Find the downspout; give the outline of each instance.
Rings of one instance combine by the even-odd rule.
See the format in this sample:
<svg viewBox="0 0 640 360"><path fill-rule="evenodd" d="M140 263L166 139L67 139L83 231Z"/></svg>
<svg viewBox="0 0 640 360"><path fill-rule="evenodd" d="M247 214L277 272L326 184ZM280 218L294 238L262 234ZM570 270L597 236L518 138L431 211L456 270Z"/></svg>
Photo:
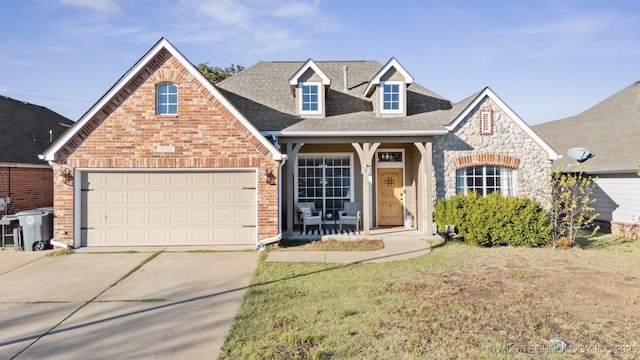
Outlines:
<svg viewBox="0 0 640 360"><path fill-rule="evenodd" d="M264 251L266 245L274 243L280 241L282 238L282 190L282 170L288 158L286 154L282 154L281 161L278 167L278 233L276 236L259 241L256 246L256 251Z"/></svg>

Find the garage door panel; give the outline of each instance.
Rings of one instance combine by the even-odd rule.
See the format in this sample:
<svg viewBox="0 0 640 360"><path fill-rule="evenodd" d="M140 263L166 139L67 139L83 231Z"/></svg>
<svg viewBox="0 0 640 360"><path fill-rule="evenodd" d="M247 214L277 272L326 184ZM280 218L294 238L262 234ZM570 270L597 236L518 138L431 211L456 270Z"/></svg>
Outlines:
<svg viewBox="0 0 640 360"><path fill-rule="evenodd" d="M128 245L136 246L134 245L142 246L146 245L146 241L144 241L148 238L148 234L146 229L131 229L131 228L126 230L126 234L127 244Z"/></svg>
<svg viewBox="0 0 640 360"><path fill-rule="evenodd" d="M148 174L142 173L129 173L126 178L126 182L128 186L146 186L147 184L148 178Z"/></svg>
<svg viewBox="0 0 640 360"><path fill-rule="evenodd" d="M216 225L222 225L232 223L233 215L229 208L222 208L218 207L218 208L213 209L213 224Z"/></svg>
<svg viewBox="0 0 640 360"><path fill-rule="evenodd" d="M148 211L144 209L140 209L136 210L128 210L127 213L127 220L126 224L130 225L131 226L144 226L148 223L147 216Z"/></svg>
<svg viewBox="0 0 640 360"><path fill-rule="evenodd" d="M227 189L223 189L221 190L214 190L213 193L213 197L214 205L219 206L223 206L228 205L226 206L233 204L233 194L231 190Z"/></svg>
<svg viewBox="0 0 640 360"><path fill-rule="evenodd" d="M190 192L186 190L174 190L176 191L171 191L171 205L174 206L187 205L191 203L191 199Z"/></svg>
<svg viewBox="0 0 640 360"><path fill-rule="evenodd" d="M123 173L106 173L105 175L104 184L105 186L109 186L124 185L125 183L125 174Z"/></svg>
<svg viewBox="0 0 640 360"><path fill-rule="evenodd" d="M143 190L136 190L134 191L127 191L126 195L127 197L127 204L130 205L147 205L148 201L147 196L147 192Z"/></svg>
<svg viewBox="0 0 640 360"><path fill-rule="evenodd" d="M166 190L150 190L148 191L149 197L149 203L150 205L166 207L170 205L169 198L169 192Z"/></svg>
<svg viewBox="0 0 640 360"><path fill-rule="evenodd" d="M154 225L165 225L169 223L169 210L167 209L150 209L149 212L149 224Z"/></svg>
<svg viewBox="0 0 640 360"><path fill-rule="evenodd" d="M212 210L207 208L203 209L193 209L192 212L192 223L194 226L199 225L208 225L212 223Z"/></svg>
<svg viewBox="0 0 640 360"><path fill-rule="evenodd" d="M148 177L148 182L150 186L167 186L170 184L169 179L170 174L162 173L151 173L153 174L148 174L149 178Z"/></svg>
<svg viewBox="0 0 640 360"><path fill-rule="evenodd" d="M114 209L104 210L105 218L104 224L107 224L111 226L121 226L126 224L125 217L126 219L126 210L121 208L122 209Z"/></svg>
<svg viewBox="0 0 640 360"><path fill-rule="evenodd" d="M189 225L189 211L185 209L183 210L176 209L172 209L171 211L170 209L170 223L173 225Z"/></svg>
<svg viewBox="0 0 640 360"><path fill-rule="evenodd" d="M197 205L207 205L212 203L212 191L208 190L194 190L192 193L192 204Z"/></svg>
<svg viewBox="0 0 640 360"><path fill-rule="evenodd" d="M233 174L234 179L233 183L240 186L249 187L255 187L255 175L256 174L247 172L248 173L237 173Z"/></svg>
<svg viewBox="0 0 640 360"><path fill-rule="evenodd" d="M87 173L84 177L90 190L83 193L82 205L84 209L82 223L87 227L85 243L89 246L174 245L256 244L256 172L225 171L220 172L166 173L151 172L145 173Z"/></svg>
<svg viewBox="0 0 640 360"><path fill-rule="evenodd" d="M241 205L247 206L251 206L255 201L255 190L236 190L234 194L235 196L235 203Z"/></svg>

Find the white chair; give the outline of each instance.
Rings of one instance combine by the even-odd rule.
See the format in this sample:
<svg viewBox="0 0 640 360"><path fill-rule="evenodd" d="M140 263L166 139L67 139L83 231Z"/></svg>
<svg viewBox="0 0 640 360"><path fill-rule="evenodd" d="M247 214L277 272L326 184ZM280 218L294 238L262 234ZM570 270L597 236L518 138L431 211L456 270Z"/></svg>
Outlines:
<svg viewBox="0 0 640 360"><path fill-rule="evenodd" d="M317 225L320 231L322 231L322 227L323 221L322 211L317 211L313 202L301 202L297 205L299 213L299 217L302 222L303 226L303 233L306 233L306 227L309 225Z"/></svg>
<svg viewBox="0 0 640 360"><path fill-rule="evenodd" d="M362 203L358 202L344 202L344 210L339 212L339 230L342 231L342 225L354 225L356 228L356 232L358 232L362 224Z"/></svg>

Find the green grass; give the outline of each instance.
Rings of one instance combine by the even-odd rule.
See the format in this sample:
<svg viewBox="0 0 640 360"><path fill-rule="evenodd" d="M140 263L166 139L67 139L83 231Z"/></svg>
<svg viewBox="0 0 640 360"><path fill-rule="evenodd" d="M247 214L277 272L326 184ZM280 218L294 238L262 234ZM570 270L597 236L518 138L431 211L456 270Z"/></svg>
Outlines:
<svg viewBox="0 0 640 360"><path fill-rule="evenodd" d="M560 339L574 346L606 346L638 345L640 315L640 270L637 265L640 258L640 241L630 242L605 236L590 240L591 247L568 249L478 248L455 242L435 243L432 253L411 260L373 264L273 263L261 260L221 353L221 359L398 359L453 358L467 359L528 358L531 351L546 350L546 358L576 359L584 357L579 354L560 354L552 348L551 339ZM638 359L638 352L617 355L624 359ZM591 358L609 358L611 354L600 354L593 351Z"/></svg>

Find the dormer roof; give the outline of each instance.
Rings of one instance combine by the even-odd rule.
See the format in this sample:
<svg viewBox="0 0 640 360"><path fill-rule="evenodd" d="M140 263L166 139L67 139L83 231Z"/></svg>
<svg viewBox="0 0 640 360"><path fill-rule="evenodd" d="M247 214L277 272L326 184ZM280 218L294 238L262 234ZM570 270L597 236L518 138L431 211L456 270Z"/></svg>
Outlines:
<svg viewBox="0 0 640 360"><path fill-rule="evenodd" d="M295 88L298 84L301 76L306 73L309 68L322 79L322 84L325 86L330 86L331 82L330 78L320 69L314 61L310 58L299 68L289 80L289 84L293 92L295 93Z"/></svg>
<svg viewBox="0 0 640 360"><path fill-rule="evenodd" d="M375 89L375 86L380 84L382 77L392 68L399 72L404 77L406 85L412 84L414 80L413 76L399 63L395 57L392 57L373 77L370 81L364 92L365 96L370 97Z"/></svg>

